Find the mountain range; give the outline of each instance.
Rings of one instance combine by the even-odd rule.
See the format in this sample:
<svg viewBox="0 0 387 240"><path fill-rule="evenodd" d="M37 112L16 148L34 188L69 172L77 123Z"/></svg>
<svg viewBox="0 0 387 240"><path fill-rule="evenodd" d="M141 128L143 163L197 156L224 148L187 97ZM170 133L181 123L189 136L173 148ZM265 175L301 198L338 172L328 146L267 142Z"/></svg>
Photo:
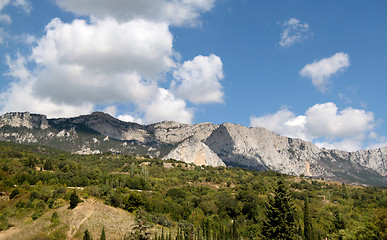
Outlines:
<svg viewBox="0 0 387 240"><path fill-rule="evenodd" d="M106 152L121 154L144 155L166 159L173 159L198 165L240 167L263 171L276 171L284 174L320 178L354 184L381 186L387 186L387 147L378 149L350 152L320 148L311 143L300 139L281 136L267 129L258 127L252 128L230 123L217 124L203 123L192 125L168 121L146 125L121 121L105 113L99 112L72 118L65 118L49 119L44 115L25 112L12 112L0 116L0 140L20 143L45 145L76 154L96 154Z"/></svg>

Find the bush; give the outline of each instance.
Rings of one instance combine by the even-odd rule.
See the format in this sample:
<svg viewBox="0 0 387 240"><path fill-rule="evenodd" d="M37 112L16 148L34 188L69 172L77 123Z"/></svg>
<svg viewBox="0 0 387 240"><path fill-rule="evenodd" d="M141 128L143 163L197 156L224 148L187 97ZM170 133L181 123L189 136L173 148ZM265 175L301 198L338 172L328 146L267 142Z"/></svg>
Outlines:
<svg viewBox="0 0 387 240"><path fill-rule="evenodd" d="M1 215L0 216L0 231L8 229L8 228L12 226L8 223L8 218L3 214Z"/></svg>
<svg viewBox="0 0 387 240"><path fill-rule="evenodd" d="M9 199L13 199L17 197L20 193L18 189L14 189L11 193Z"/></svg>
<svg viewBox="0 0 387 240"><path fill-rule="evenodd" d="M52 226L55 226L59 224L59 216L57 212L54 212L51 217L51 220Z"/></svg>
<svg viewBox="0 0 387 240"><path fill-rule="evenodd" d="M136 192L131 192L124 198L123 203L124 205L124 209L130 212L132 212L141 206L143 206L145 203L140 193Z"/></svg>
<svg viewBox="0 0 387 240"><path fill-rule="evenodd" d="M43 211L41 210L35 210L31 216L33 220L35 220L43 215Z"/></svg>

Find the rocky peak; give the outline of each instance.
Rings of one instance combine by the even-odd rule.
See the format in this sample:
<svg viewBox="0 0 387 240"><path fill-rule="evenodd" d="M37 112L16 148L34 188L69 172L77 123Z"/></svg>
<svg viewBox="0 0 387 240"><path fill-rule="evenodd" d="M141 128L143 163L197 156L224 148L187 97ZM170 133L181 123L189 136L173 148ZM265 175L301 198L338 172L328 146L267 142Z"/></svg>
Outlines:
<svg viewBox="0 0 387 240"><path fill-rule="evenodd" d="M12 113L7 113L1 116L0 117L0 127L2 127L6 125L8 125L12 127L26 127L30 129L36 128L41 129L47 129L49 126L46 115L34 114L32 114L28 112L10 112Z"/></svg>

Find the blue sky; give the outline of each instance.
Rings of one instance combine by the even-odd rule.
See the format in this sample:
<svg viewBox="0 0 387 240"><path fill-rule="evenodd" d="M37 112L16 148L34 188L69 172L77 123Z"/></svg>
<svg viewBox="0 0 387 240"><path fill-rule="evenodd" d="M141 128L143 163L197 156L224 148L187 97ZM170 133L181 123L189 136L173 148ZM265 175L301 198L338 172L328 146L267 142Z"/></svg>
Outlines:
<svg viewBox="0 0 387 240"><path fill-rule="evenodd" d="M387 146L386 78L387 74L387 3L383 1L348 1L228 0L110 0L1 0L0 5L0 108L2 113L13 111L27 111L45 114L51 117L76 116L98 110L107 112L123 120L147 123L169 120L187 123L209 122L216 123L230 122L247 126L264 126L282 135L301 138L322 147L350 150Z"/></svg>

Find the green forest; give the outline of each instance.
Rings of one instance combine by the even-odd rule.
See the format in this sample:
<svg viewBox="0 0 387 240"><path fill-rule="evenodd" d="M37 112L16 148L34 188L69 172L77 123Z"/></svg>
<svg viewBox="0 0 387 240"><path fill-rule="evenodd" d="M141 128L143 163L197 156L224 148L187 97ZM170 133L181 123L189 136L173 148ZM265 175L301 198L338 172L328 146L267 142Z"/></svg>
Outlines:
<svg viewBox="0 0 387 240"><path fill-rule="evenodd" d="M171 160L165 161L147 156L134 156L109 153L90 155L74 155L44 146L24 145L0 142L0 233L15 228L23 221L32 224L50 212L50 225L37 235L32 235L29 239L67 239L66 232L70 231L64 222L64 217L56 210L64 206L70 211L75 211L84 200L93 199L115 208L125 210L133 215L133 224L125 226L131 233L112 238L103 227L97 231L90 229L84 229L79 239L109 239L252 239L387 239L387 189L373 187L355 186L306 177L287 176L271 171L261 172L238 168L197 166Z"/></svg>

